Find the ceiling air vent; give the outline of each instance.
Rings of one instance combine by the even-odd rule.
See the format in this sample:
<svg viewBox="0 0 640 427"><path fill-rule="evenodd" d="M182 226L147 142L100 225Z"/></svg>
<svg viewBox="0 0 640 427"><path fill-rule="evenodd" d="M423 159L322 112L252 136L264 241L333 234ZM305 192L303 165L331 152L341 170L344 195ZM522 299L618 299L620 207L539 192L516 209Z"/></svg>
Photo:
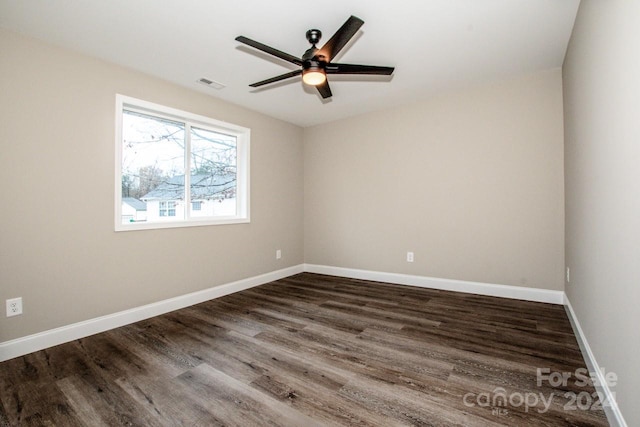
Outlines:
<svg viewBox="0 0 640 427"><path fill-rule="evenodd" d="M205 78L200 78L197 82L212 88L215 89L219 90L225 87L225 85L221 83Z"/></svg>

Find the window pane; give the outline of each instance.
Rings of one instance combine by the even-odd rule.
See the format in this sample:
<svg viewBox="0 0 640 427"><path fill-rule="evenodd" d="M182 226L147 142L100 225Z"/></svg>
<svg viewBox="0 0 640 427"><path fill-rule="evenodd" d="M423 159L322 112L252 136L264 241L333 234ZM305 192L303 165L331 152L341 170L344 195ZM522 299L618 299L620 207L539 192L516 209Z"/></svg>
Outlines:
<svg viewBox="0 0 640 427"><path fill-rule="evenodd" d="M190 187L193 206L191 217L235 216L236 212L237 169L236 165L237 151L237 137L195 127L191 127L191 169L190 173L191 179Z"/></svg>
<svg viewBox="0 0 640 427"><path fill-rule="evenodd" d="M123 110L122 179L122 188L123 206L125 198L134 202L146 212L142 221L153 222L184 219L184 174L185 124L132 111ZM125 219L123 214L123 224Z"/></svg>

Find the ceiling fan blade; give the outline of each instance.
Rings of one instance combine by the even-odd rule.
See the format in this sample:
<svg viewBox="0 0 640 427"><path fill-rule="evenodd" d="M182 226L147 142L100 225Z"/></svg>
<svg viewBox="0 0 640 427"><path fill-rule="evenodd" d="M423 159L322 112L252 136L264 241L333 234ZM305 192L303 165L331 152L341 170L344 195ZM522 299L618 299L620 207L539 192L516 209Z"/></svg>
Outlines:
<svg viewBox="0 0 640 427"><path fill-rule="evenodd" d="M375 66L365 65L345 64L335 63L331 63L326 65L326 70L327 74L356 74L379 75L391 75L394 71L394 67Z"/></svg>
<svg viewBox="0 0 640 427"><path fill-rule="evenodd" d="M303 63L301 59L292 55L286 53L271 47L243 36L238 36L235 40L255 48L269 54L277 57L284 60L301 66Z"/></svg>
<svg viewBox="0 0 640 427"><path fill-rule="evenodd" d="M337 31L325 45L317 52L315 56L326 62L330 62L349 41L364 23L362 20L352 15ZM320 58L322 56L325 58Z"/></svg>
<svg viewBox="0 0 640 427"><path fill-rule="evenodd" d="M248 85L251 87L259 87L268 84L287 79L302 74L302 70L300 69L301 70L297 70L287 73L268 79Z"/></svg>
<svg viewBox="0 0 640 427"><path fill-rule="evenodd" d="M316 86L317 89L323 99L329 98L333 95L329 86L328 80L325 80L325 82L321 84Z"/></svg>

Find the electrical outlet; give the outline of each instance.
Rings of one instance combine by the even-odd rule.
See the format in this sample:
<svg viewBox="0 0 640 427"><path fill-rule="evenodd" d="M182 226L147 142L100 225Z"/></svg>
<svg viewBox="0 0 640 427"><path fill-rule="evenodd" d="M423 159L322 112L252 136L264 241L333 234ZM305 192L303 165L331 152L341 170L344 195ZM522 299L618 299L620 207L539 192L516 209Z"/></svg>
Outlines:
<svg viewBox="0 0 640 427"><path fill-rule="evenodd" d="M22 299L20 296L19 298L15 298L6 300L6 316L9 317L18 315L22 314Z"/></svg>
<svg viewBox="0 0 640 427"><path fill-rule="evenodd" d="M407 262L414 262L414 253L412 252L407 252L407 256L406 258Z"/></svg>
<svg viewBox="0 0 640 427"><path fill-rule="evenodd" d="M282 257L282 253L280 249L279 249L277 250L276 251L276 259L281 259Z"/></svg>
<svg viewBox="0 0 640 427"><path fill-rule="evenodd" d="M570 268L568 267L566 267L566 280L568 284L570 281Z"/></svg>

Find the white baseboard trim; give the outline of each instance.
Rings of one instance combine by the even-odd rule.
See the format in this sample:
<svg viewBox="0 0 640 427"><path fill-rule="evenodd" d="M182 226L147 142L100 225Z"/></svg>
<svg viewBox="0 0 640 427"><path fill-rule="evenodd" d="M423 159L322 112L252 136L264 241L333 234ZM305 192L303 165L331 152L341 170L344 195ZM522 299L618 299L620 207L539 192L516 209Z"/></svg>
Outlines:
<svg viewBox="0 0 640 427"><path fill-rule="evenodd" d="M232 282L195 292L115 313L61 327L20 338L0 343L0 362L67 342L82 338L166 313L257 286L287 277L304 271L304 264L298 265Z"/></svg>
<svg viewBox="0 0 640 427"><path fill-rule="evenodd" d="M422 276L364 270L321 265L309 264L304 264L304 271L314 273L390 283L443 290L523 300L556 304L564 304L564 292L551 290L476 282L428 277Z"/></svg>
<svg viewBox="0 0 640 427"><path fill-rule="evenodd" d="M570 322L589 371L592 375L595 374L598 384L595 385L596 390L601 397L601 401L609 403L603 405L608 421L612 427L627 427L627 423L624 419L615 399L615 395L610 388L590 347L571 304L567 296L565 294L565 309L568 315Z"/></svg>

